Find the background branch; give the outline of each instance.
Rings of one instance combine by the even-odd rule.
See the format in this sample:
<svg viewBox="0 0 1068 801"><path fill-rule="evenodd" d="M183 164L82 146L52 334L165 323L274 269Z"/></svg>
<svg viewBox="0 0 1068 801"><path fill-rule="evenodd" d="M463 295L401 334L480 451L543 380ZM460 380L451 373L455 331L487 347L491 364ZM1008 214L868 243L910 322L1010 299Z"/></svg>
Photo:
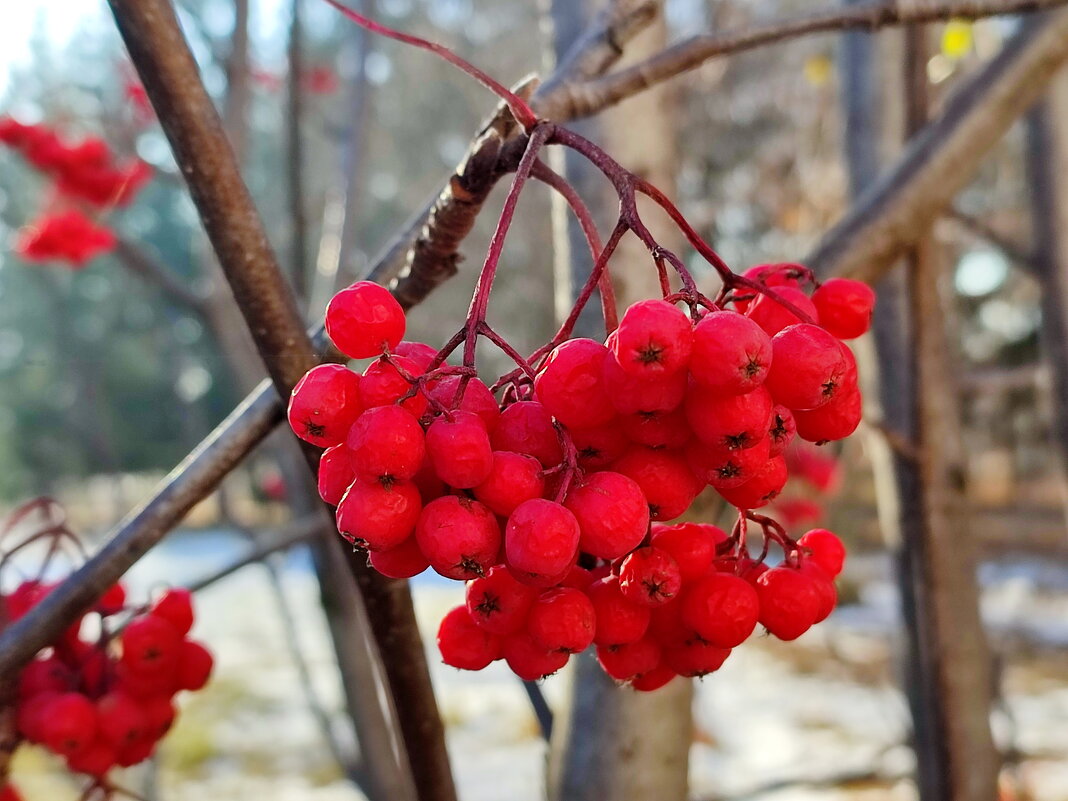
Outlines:
<svg viewBox="0 0 1068 801"><path fill-rule="evenodd" d="M867 2L752 26L736 31L703 34L688 38L644 61L613 74L572 85L551 116L553 120L564 120L594 114L650 87L698 67L710 59L809 34L849 29L875 30L882 27L1029 12L1061 5L1067 0L914 0L908 3L891 0L891 2Z"/></svg>

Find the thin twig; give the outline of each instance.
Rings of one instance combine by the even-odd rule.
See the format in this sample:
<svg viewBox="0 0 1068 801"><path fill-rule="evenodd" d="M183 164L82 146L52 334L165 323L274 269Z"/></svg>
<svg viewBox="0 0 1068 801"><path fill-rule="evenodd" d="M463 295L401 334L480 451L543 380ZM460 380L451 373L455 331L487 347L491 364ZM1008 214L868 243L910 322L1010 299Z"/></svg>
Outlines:
<svg viewBox="0 0 1068 801"><path fill-rule="evenodd" d="M988 222L957 208L951 208L947 214L949 219L955 222L972 234L992 245L1011 260L1024 267L1033 270L1035 266L1035 255L1024 246L993 228Z"/></svg>
<svg viewBox="0 0 1068 801"><path fill-rule="evenodd" d="M120 237L117 241L114 253L127 269L163 290L170 297L199 314L204 314L206 307L206 298L185 284L166 267L136 243Z"/></svg>
<svg viewBox="0 0 1068 801"><path fill-rule="evenodd" d="M644 61L612 74L572 86L568 95L570 103L555 119L565 119L592 115L642 91L700 66L712 58L739 52L809 34L850 29L875 30L883 27L1031 12L1064 5L1068 0L913 0L907 3L894 0L849 5L723 33L710 33L690 37Z"/></svg>

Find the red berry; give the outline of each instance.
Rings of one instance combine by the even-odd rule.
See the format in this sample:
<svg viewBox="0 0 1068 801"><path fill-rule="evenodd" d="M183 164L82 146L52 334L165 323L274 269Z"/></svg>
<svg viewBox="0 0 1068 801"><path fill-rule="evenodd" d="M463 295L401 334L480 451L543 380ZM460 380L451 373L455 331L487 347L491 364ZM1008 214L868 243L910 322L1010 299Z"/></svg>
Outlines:
<svg viewBox="0 0 1068 801"><path fill-rule="evenodd" d="M194 620L194 615L191 591L184 588L170 588L152 605L150 614L168 621L181 636L188 633L192 627Z"/></svg>
<svg viewBox="0 0 1068 801"><path fill-rule="evenodd" d="M828 575L816 562L803 559L799 568L800 572L811 580L816 591L818 599L818 605L813 624L818 624L827 618L833 611L837 603L837 592L832 579Z"/></svg>
<svg viewBox="0 0 1068 801"><path fill-rule="evenodd" d="M859 389L852 388L845 391L840 391L834 399L816 409L804 411L800 410L795 411L794 415L798 436L807 441L821 444L825 442L843 439L855 431L862 419L862 397Z"/></svg>
<svg viewBox="0 0 1068 801"><path fill-rule="evenodd" d="M633 679L630 686L635 690L643 692L650 692L659 689L667 684L678 675L672 668L663 662L655 668Z"/></svg>
<svg viewBox="0 0 1068 801"><path fill-rule="evenodd" d="M81 693L70 692L52 697L41 709L40 736L41 742L55 753L68 757L85 751L92 746L97 734L97 715L93 703Z"/></svg>
<svg viewBox="0 0 1068 801"><path fill-rule="evenodd" d="M692 382L686 396L685 409L687 418L693 431L701 441L721 449L734 450L754 447L767 437L774 405L771 394L762 386L744 395L719 395Z"/></svg>
<svg viewBox="0 0 1068 801"><path fill-rule="evenodd" d="M159 695L172 695L175 691L174 686L174 677L177 670L177 658L175 664L168 669L157 671L135 671L124 663L120 662L115 672L118 680L117 686L137 698L141 699Z"/></svg>
<svg viewBox="0 0 1068 801"><path fill-rule="evenodd" d="M356 479L355 471L352 465L350 452L346 446L342 444L325 450L320 459L318 471L318 490L321 498L330 505L337 506L347 490Z"/></svg>
<svg viewBox="0 0 1068 801"><path fill-rule="evenodd" d="M414 534L400 544L390 549L369 552L368 559L372 567L387 578L402 579L411 578L422 573L429 567L429 561L422 552Z"/></svg>
<svg viewBox="0 0 1068 801"><path fill-rule="evenodd" d="M414 483L407 481L368 482L357 480L346 493L337 508L336 520L339 533L349 542L356 546L372 551L386 550L398 546L412 535L423 508L420 495Z"/></svg>
<svg viewBox="0 0 1068 801"><path fill-rule="evenodd" d="M421 417L428 409L428 399L421 389L414 392L411 397L406 397L413 387L412 383L401 371L413 378L421 374L418 365L414 360L403 357L394 357L391 363L383 359L376 360L367 367L363 375L360 386L363 405L368 409L397 403L417 418Z"/></svg>
<svg viewBox="0 0 1068 801"><path fill-rule="evenodd" d="M501 543L500 527L494 514L481 503L464 497L444 496L424 506L416 527L416 537L420 549L426 556L434 570L446 578L464 580L483 575L496 561Z"/></svg>
<svg viewBox="0 0 1068 801"><path fill-rule="evenodd" d="M663 649L664 663L679 675L692 678L702 677L719 669L731 653L730 649L718 647L698 640L694 640L683 645L679 645Z"/></svg>
<svg viewBox="0 0 1068 801"><path fill-rule="evenodd" d="M603 471L587 475L583 481L571 489L565 501L565 506L574 514L581 531L579 545L581 551L603 559L616 559L630 552L641 543L647 533L649 524L649 506L637 482L617 472Z"/></svg>
<svg viewBox="0 0 1068 801"><path fill-rule="evenodd" d="M126 596L125 590L121 584L117 583L109 588L101 597L96 604L95 610L103 616L108 616L116 614L123 610L125 606Z"/></svg>
<svg viewBox="0 0 1068 801"><path fill-rule="evenodd" d="M682 598L681 616L684 623L698 633L702 639L713 645L723 648L733 648L745 641L753 631L757 623L760 607L756 591L748 582L735 576L723 573L713 573L688 589Z"/></svg>
<svg viewBox="0 0 1068 801"><path fill-rule="evenodd" d="M475 413L459 410L451 412L452 420L444 416L437 418L429 427L426 434L426 451L437 474L445 484L461 489L468 489L480 484L488 478L494 465L494 459L487 430L481 418Z"/></svg>
<svg viewBox="0 0 1068 801"><path fill-rule="evenodd" d="M650 637L645 637L633 643L610 646L598 645L597 650L598 662L609 676L619 681L630 681L657 668L661 659L661 649L658 643Z"/></svg>
<svg viewBox="0 0 1068 801"><path fill-rule="evenodd" d="M22 698L27 698L40 693L63 693L71 690L75 683L75 674L57 658L53 656L43 659L39 658L29 663L22 671L19 677L18 695Z"/></svg>
<svg viewBox="0 0 1068 801"><path fill-rule="evenodd" d="M779 639L787 641L793 640L805 633L814 623L820 607L820 599L813 581L798 570L787 567L776 567L765 572L756 579L756 589L760 603L760 623Z"/></svg>
<svg viewBox="0 0 1068 801"><path fill-rule="evenodd" d="M653 448L683 448L693 437L683 409L675 409L668 412L640 412L619 417L619 425L631 442Z"/></svg>
<svg viewBox="0 0 1068 801"><path fill-rule="evenodd" d="M832 278L823 283L813 294L812 301L818 311L820 324L839 339L851 339L861 336L869 329L875 302L875 293L867 284L850 279Z"/></svg>
<svg viewBox="0 0 1068 801"><path fill-rule="evenodd" d="M140 699L141 708L144 714L147 737L153 740L160 740L172 726L176 713L172 698L167 695L158 695Z"/></svg>
<svg viewBox="0 0 1068 801"><path fill-rule="evenodd" d="M343 365L333 364L323 364L309 370L293 389L288 405L288 419L291 427L297 436L310 443L323 448L339 444L344 441L350 427L362 411L360 388L360 376Z"/></svg>
<svg viewBox="0 0 1068 801"><path fill-rule="evenodd" d="M410 359L416 366L420 373L425 372L437 357L437 351L431 346L425 343L409 341L400 341L393 349L394 355Z"/></svg>
<svg viewBox="0 0 1068 801"><path fill-rule="evenodd" d="M595 614L593 606L588 597L581 590L565 587L560 587L543 591L531 608L526 627L536 643L552 651L581 652L593 642L595 627Z"/></svg>
<svg viewBox="0 0 1068 801"><path fill-rule="evenodd" d="M717 489L727 489L740 486L755 477L766 465L770 457L770 439L766 437L755 447L731 450L720 447L707 445L698 441L692 442L686 449L687 463L694 474L700 480Z"/></svg>
<svg viewBox="0 0 1068 801"><path fill-rule="evenodd" d="M770 456L777 456L783 454L796 433L796 423L792 412L780 403L774 406L769 432Z"/></svg>
<svg viewBox="0 0 1068 801"><path fill-rule="evenodd" d="M773 337L782 330L791 325L808 322L801 318L774 299L767 295L762 294L749 304L745 314L761 327L768 335ZM791 304L814 321L818 321L818 313L812 302L802 290L789 286L777 286L773 290L777 295Z"/></svg>
<svg viewBox="0 0 1068 801"><path fill-rule="evenodd" d="M143 762L153 755L156 743L146 739L132 744L126 748L119 751L116 756L116 761L119 766L124 767L129 767Z"/></svg>
<svg viewBox="0 0 1068 801"><path fill-rule="evenodd" d="M611 465L611 470L623 474L636 482L647 500L651 519L665 521L674 519L686 511L703 487L678 452L651 449L636 445Z"/></svg>
<svg viewBox="0 0 1068 801"><path fill-rule="evenodd" d="M669 552L656 547L648 546L636 549L622 561L619 571L619 584L621 592L630 600L649 606L658 606L670 601L679 594L682 584L681 570Z"/></svg>
<svg viewBox="0 0 1068 801"><path fill-rule="evenodd" d="M781 455L768 460L763 468L751 479L738 487L717 489L720 495L731 505L741 509L752 509L759 508L769 503L779 495L788 477L785 461Z"/></svg>
<svg viewBox="0 0 1068 801"><path fill-rule="evenodd" d="M213 670L214 660L209 650L198 642L187 640L182 643L176 679L176 689L193 691L202 689L208 681Z"/></svg>
<svg viewBox="0 0 1068 801"><path fill-rule="evenodd" d="M765 380L772 361L771 340L764 330L749 318L732 311L720 311L708 314L694 327L694 341L690 364L690 373L699 385L715 393L734 395L751 392Z"/></svg>
<svg viewBox="0 0 1068 801"><path fill-rule="evenodd" d="M47 691L30 696L20 696L16 712L16 723L18 731L30 742L41 743L43 736L43 727L46 720L46 712L54 699L61 697L62 693Z"/></svg>
<svg viewBox="0 0 1068 801"><path fill-rule="evenodd" d="M671 555L679 566L681 576L684 583L693 581L706 574L711 567L719 544L727 541L727 534L719 527L709 524L685 522L669 526L655 525L652 531L651 544Z"/></svg>
<svg viewBox="0 0 1068 801"><path fill-rule="evenodd" d="M579 464L584 470L598 470L606 467L628 450L630 442L619 426L613 422L612 424L588 429L569 429L572 440L577 452Z"/></svg>
<svg viewBox="0 0 1068 801"><path fill-rule="evenodd" d="M453 608L442 620L437 634L437 643L444 663L453 667L466 670L482 670L495 660L501 657L502 645L501 639L476 625L468 613L465 606Z"/></svg>
<svg viewBox="0 0 1068 801"><path fill-rule="evenodd" d="M346 444L351 452L351 463L358 477L371 481L384 479L409 480L415 476L422 464L425 454L425 439L423 431L415 417L399 406L384 406L367 410L356 420L349 433Z"/></svg>
<svg viewBox="0 0 1068 801"><path fill-rule="evenodd" d="M485 480L473 488L473 493L477 499L498 515L507 517L522 503L531 499L541 497L544 490L544 481L542 477L542 465L533 457L518 453L503 451L493 451L492 469Z"/></svg>
<svg viewBox="0 0 1068 801"><path fill-rule="evenodd" d="M807 558L821 567L829 577L834 578L841 573L846 554L845 548L838 536L826 529L817 528L806 532L798 541L800 546L808 552Z"/></svg>
<svg viewBox="0 0 1068 801"><path fill-rule="evenodd" d="M450 409L454 408L477 414L482 420L487 430L491 432L496 426L500 418L501 412L493 395L485 384L477 378L469 378L462 396L456 405L456 396L462 376L446 376L432 382L428 389L428 396Z"/></svg>
<svg viewBox="0 0 1068 801"><path fill-rule="evenodd" d="M603 360L603 372L604 384L610 400L616 411L622 414L631 414L639 412L669 411L679 406L684 398L687 382L687 374L685 370L680 370L667 374L657 374L651 375L627 373L614 358L610 357Z"/></svg>
<svg viewBox="0 0 1068 801"><path fill-rule="evenodd" d="M505 549L508 567L519 581L536 586L548 586L556 576L566 573L575 562L580 538L580 527L575 515L562 505L545 499L533 499L520 504L508 519L505 536Z"/></svg>
<svg viewBox="0 0 1068 801"><path fill-rule="evenodd" d="M154 674L171 673L176 667L180 656L182 639L180 634L172 624L162 618L151 615L143 615L132 620L121 633L121 640L123 648L122 662L132 672L140 674Z"/></svg>
<svg viewBox="0 0 1068 801"><path fill-rule="evenodd" d="M99 778L104 776L117 762L117 754L114 747L105 741L99 739L86 749L67 758L67 766L70 771L80 773Z"/></svg>
<svg viewBox="0 0 1068 801"><path fill-rule="evenodd" d="M125 747L147 735L147 722L140 703L121 689L109 692L96 701L96 707L99 724L99 735L111 746L117 749Z"/></svg>
<svg viewBox="0 0 1068 801"><path fill-rule="evenodd" d="M406 325L404 313L398 302L385 288L371 282L361 281L337 293L329 303L325 316L326 331L339 350L351 358L360 359L371 357L380 353L386 348L392 349L397 347L403 337Z"/></svg>
<svg viewBox="0 0 1068 801"><path fill-rule="evenodd" d="M635 603L624 596L619 587L619 582L617 576L609 576L592 583L586 591L595 611L596 627L594 642L600 645L619 645L635 642L643 636L649 627L651 612L647 605Z"/></svg>
<svg viewBox="0 0 1068 801"><path fill-rule="evenodd" d="M603 365L610 352L603 345L591 339L571 339L553 349L534 382L536 397L555 418L568 427L585 428L606 424L615 417L615 410L609 398L603 379Z"/></svg>
<svg viewBox="0 0 1068 801"><path fill-rule="evenodd" d="M612 343L612 351L619 365L628 373L639 375L667 375L682 370L688 365L691 353L693 333L691 324L684 312L664 300L654 299L635 303L626 310L615 333Z"/></svg>
<svg viewBox="0 0 1068 801"><path fill-rule="evenodd" d="M816 325L800 324L785 328L772 339L773 363L765 384L777 402L793 410L817 408L833 399L844 385L851 366L844 353L846 349L833 335Z"/></svg>
<svg viewBox="0 0 1068 801"><path fill-rule="evenodd" d="M560 464L563 454L558 435L548 411L541 403L534 401L520 401L508 406L502 413L497 426L491 434L491 442L494 450L508 451L533 455L546 468L554 467Z"/></svg>
<svg viewBox="0 0 1068 801"><path fill-rule="evenodd" d="M538 596L537 590L518 582L502 564L490 569L486 575L472 580L467 585L465 597L467 609L473 621L483 629L497 635L511 635L525 628L531 607Z"/></svg>
<svg viewBox="0 0 1068 801"><path fill-rule="evenodd" d="M528 632L521 632L505 638L502 643L503 656L511 670L524 681L536 681L557 672L567 664L570 655L564 651L550 651L537 644Z"/></svg>

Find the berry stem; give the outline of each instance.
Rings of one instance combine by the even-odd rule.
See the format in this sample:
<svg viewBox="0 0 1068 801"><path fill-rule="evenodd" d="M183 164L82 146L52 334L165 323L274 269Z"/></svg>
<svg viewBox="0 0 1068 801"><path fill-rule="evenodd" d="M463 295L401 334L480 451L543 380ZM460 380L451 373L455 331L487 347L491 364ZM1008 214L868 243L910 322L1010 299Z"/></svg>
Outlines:
<svg viewBox="0 0 1068 801"><path fill-rule="evenodd" d="M345 6L337 0L324 0L350 20L372 32L433 53L472 77L503 100L518 123L528 132L532 132L538 122L537 116L523 99L480 69L454 53L443 45L387 27Z"/></svg>

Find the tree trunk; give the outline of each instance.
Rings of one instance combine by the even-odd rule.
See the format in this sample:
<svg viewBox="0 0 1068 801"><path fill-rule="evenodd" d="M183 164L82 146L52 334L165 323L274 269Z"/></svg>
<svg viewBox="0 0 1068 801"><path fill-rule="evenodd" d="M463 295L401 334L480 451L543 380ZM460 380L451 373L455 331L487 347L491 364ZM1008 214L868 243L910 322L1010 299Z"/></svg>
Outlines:
<svg viewBox="0 0 1068 801"><path fill-rule="evenodd" d="M598 665L592 648L574 659L567 708L558 714L554 728L549 769L549 798L555 801L626 801L650 798L659 801L686 801L688 788L688 760L693 728L691 715L692 681L678 678L662 690L646 694L617 686ZM624 117L610 114L598 128L607 148L627 167L644 176L671 195L675 179L676 151L666 91L657 90L627 104ZM581 286L590 267L585 241L561 200L554 197L554 245L558 293L557 316L567 315L576 286ZM655 270L645 248L632 239L623 243L612 260L614 284L622 307L631 302L660 294ZM583 26L582 4L573 0L552 0L551 9L555 54L564 53ZM577 163L573 156L559 165L598 215L598 193L606 200L604 180L589 174L585 164ZM667 32L662 18L628 48L628 58L640 58L663 46ZM604 332L596 320L596 304L588 305L593 314L576 328L577 335L598 337ZM656 230L659 240L671 248L678 234Z"/></svg>
<svg viewBox="0 0 1068 801"><path fill-rule="evenodd" d="M1064 178L1068 169L1068 74L1062 71L1052 83L1050 95L1032 110L1027 119L1027 178L1030 194L1034 247L1033 262L1036 276L1041 286L1041 332L1043 359L1050 369L1053 443L1059 455L1063 480L1068 477L1068 233L1068 181Z"/></svg>
<svg viewBox="0 0 1068 801"><path fill-rule="evenodd" d="M969 535L962 502L963 474L957 388L953 376L953 340L945 329L947 297L940 254L931 237L923 237L908 256L905 276L896 276L880 285L874 327L882 421L912 445L912 453L886 451L874 461L881 520L889 538L896 544L899 582L906 638L906 684L914 726L918 787L923 801L989 801L996 797L998 762L989 727L991 691L990 662L979 612L973 537ZM851 186L854 196L865 190L877 172L873 133L877 129L873 49L865 34L847 34L842 72ZM909 135L923 126L927 113L924 36L922 29L906 32L906 128Z"/></svg>

